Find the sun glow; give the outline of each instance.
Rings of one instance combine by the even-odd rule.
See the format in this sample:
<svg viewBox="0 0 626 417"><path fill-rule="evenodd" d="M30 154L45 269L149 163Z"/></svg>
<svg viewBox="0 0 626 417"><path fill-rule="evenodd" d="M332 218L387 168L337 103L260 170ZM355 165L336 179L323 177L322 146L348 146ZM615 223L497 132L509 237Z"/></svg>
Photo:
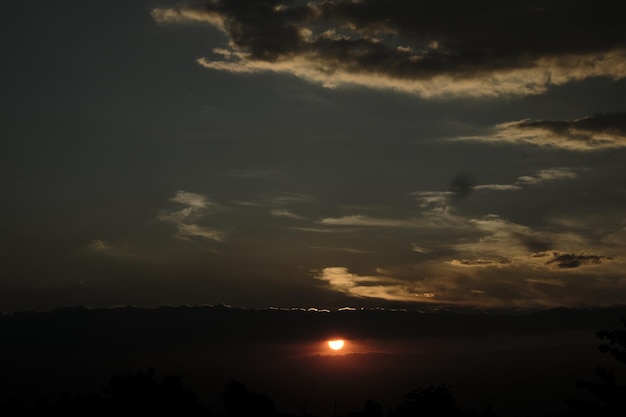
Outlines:
<svg viewBox="0 0 626 417"><path fill-rule="evenodd" d="M328 346L333 350L339 350L343 348L345 343L344 344L344 340L338 339L336 340L332 340L328 341Z"/></svg>

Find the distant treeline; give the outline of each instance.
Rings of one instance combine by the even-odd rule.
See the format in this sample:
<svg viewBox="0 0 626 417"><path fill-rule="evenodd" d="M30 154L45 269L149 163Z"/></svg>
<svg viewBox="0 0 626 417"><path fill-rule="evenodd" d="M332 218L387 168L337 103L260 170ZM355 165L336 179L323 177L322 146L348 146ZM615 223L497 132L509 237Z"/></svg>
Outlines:
<svg viewBox="0 0 626 417"><path fill-rule="evenodd" d="M221 417L315 417L304 409L297 413L286 414L278 412L273 401L267 395L254 392L238 381L231 381L224 386L221 408L217 410L201 403L194 392L183 385L180 377L166 376L158 381L152 368L145 372L123 375L116 374L102 392L83 395L73 395L66 393L51 401L46 397L41 397L36 403L27 404L15 398L10 398L0 403L0 416L58 415L70 417L125 415L159 415ZM371 400L365 401L363 408L343 414L333 413L334 417L497 417L498 413L489 406L481 410L459 408L450 386L445 385L433 385L416 389L406 394L403 401L395 407L385 406ZM604 370L600 372L602 381L598 383L582 382L580 388L586 388L596 395L596 401L568 400L569 412L558 415L562 417L624 417L626 399L624 387L618 387L610 379L610 371Z"/></svg>
<svg viewBox="0 0 626 417"><path fill-rule="evenodd" d="M80 395L63 394L53 402L43 396L34 404L26 404L15 398L9 399L0 404L0 414L8 416L33 415L90 416L131 415L219 416L232 417L270 417L313 416L303 409L297 414L285 414L277 412L274 402L266 395L249 390L242 382L231 381L225 385L222 396L221 410L215 411L198 401L196 394L189 388L184 387L180 377L166 376L158 381L152 368L145 372L140 372L135 375L116 375L109 381L109 385L99 393ZM480 412L469 410L460 410L449 386L439 385L415 390L407 394L403 402L396 407L385 407L371 400L366 401L362 411L353 411L343 415L349 417L468 416L496 416L489 407Z"/></svg>
<svg viewBox="0 0 626 417"><path fill-rule="evenodd" d="M75 341L79 338L82 343L108 343L105 336L114 328L117 335L129 341L149 338L162 343L183 342L188 339L199 341L232 341L319 340L338 334L347 339L378 338L418 338L444 336L489 335L506 333L513 334L535 334L581 330L594 331L600 328L620 326L617 318L626 316L626 307L583 309L568 309L562 308L533 311L488 312L469 310L424 312L377 309L343 310L327 311L296 309L276 309L254 310L216 306L140 308L130 307L95 309L76 307L58 309L47 312L19 312L0 316L0 333L6 336L0 343L6 346L33 338Z"/></svg>

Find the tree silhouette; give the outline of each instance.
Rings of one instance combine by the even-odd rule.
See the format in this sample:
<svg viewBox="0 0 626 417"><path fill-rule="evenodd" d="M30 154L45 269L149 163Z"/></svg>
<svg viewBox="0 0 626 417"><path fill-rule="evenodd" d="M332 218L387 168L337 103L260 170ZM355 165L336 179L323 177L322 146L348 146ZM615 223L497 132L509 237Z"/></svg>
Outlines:
<svg viewBox="0 0 626 417"><path fill-rule="evenodd" d="M438 417L459 415L459 410L454 397L449 386L445 385L432 385L425 388L419 388L407 394L404 401L398 408L396 415L398 417Z"/></svg>
<svg viewBox="0 0 626 417"><path fill-rule="evenodd" d="M140 372L135 375L130 374L124 375L116 374L109 382L109 386L100 393L95 393L84 395L71 395L67 393L62 393L55 402L48 401L47 397L43 397L33 406L29 406L11 398L5 402L0 404L0 415L15 416L46 415L61 415L65 417L83 417L87 415L93 417L117 415L164 415L205 416L210 415L207 409L197 402L195 393L182 385L180 377L166 376L159 382L154 377L154 371L151 367L147 372Z"/></svg>
<svg viewBox="0 0 626 417"><path fill-rule="evenodd" d="M363 411L353 411L348 414L349 417L384 417L383 409L382 405L371 400L367 400L364 405Z"/></svg>
<svg viewBox="0 0 626 417"><path fill-rule="evenodd" d="M205 414L205 410L198 403L194 392L183 387L180 377L165 376L160 383L154 379L154 369L150 368L147 373L140 372L136 375L122 375L117 374L110 380L109 387L105 392L109 395L105 399L105 409L130 413L149 414L156 413L160 414L197 415Z"/></svg>
<svg viewBox="0 0 626 417"><path fill-rule="evenodd" d="M607 368L598 366L596 369L596 374L601 382L580 381L577 386L590 392L596 399L595 401L577 400L570 400L569 404L572 411L572 415L581 416L586 415L603 416L620 416L622 417L626 415L626 386L618 385L613 371ZM599 350L604 353L608 353L621 363L626 364L626 319L622 319L625 329L603 330L597 332L596 336L607 343L599 345Z"/></svg>
<svg viewBox="0 0 626 417"><path fill-rule="evenodd" d="M270 398L263 394L258 394L247 389L243 383L233 380L225 385L223 397L223 404L227 417L267 417L275 415L273 402Z"/></svg>

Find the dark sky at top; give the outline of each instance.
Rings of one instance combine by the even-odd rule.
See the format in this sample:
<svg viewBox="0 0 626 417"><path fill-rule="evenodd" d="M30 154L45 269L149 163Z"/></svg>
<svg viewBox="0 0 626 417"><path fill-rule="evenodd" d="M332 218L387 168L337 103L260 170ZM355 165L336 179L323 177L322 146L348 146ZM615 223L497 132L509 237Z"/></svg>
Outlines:
<svg viewBox="0 0 626 417"><path fill-rule="evenodd" d="M147 1L69 2L11 2L3 5L0 112L0 310L45 309L74 303L94 306L226 303L251 307L376 305L401 304L521 308L619 304L625 297L624 258L626 246L626 38L618 1L424 1L376 0L298 1L222 0L189 2Z"/></svg>

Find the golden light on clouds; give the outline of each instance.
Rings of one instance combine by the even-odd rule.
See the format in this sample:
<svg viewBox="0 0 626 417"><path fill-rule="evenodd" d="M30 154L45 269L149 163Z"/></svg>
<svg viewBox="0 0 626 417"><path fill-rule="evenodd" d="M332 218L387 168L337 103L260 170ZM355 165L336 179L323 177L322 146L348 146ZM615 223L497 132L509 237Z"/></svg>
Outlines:
<svg viewBox="0 0 626 417"><path fill-rule="evenodd" d="M575 5L571 7L572 19L562 18L548 26L549 17L523 5L498 6L486 14L481 7L469 12L466 21L491 23L449 26L449 8L425 7L384 7L380 10L366 2L339 1L335 2L314 1L304 4L266 8L252 6L254 2L224 2L207 2L201 7L185 3L172 8L154 8L151 13L153 19L160 24L205 23L214 27L227 37L227 46L213 48L213 57L198 57L197 63L206 68L238 74L266 72L289 74L327 88L355 86L404 92L427 98L474 97L499 97L505 95L543 95L552 87L596 77L618 80L626 78L626 49L620 41L608 45L603 37L603 28L588 27L584 46L576 47L564 41L568 33L577 37L585 36L576 18L592 12ZM522 41L514 27L533 25L546 33L539 44L532 36ZM416 26L433 26L428 35L405 25L406 20L419 22ZM513 16L517 17L505 25L491 24L495 21L509 21ZM554 38L554 33L564 34Z"/></svg>
<svg viewBox="0 0 626 417"><path fill-rule="evenodd" d="M466 140L497 144L522 144L540 147L564 149L569 151L584 152L597 151L611 149L617 149L626 147L626 132L624 128L624 121L625 115L622 111L617 113L602 113L571 120L543 120L525 119L501 123L496 125L488 132L482 135L455 138L454 140Z"/></svg>

